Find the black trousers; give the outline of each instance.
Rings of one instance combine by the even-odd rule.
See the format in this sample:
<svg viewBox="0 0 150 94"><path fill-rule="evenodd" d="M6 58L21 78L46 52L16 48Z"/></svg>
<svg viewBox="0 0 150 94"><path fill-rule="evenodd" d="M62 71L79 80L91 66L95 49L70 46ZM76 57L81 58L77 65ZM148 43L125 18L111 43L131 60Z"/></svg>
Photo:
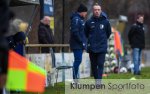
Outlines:
<svg viewBox="0 0 150 94"><path fill-rule="evenodd" d="M102 79L102 76L104 67L105 57L105 53L91 53L90 51L89 55L91 63L91 67L93 75L95 79Z"/></svg>

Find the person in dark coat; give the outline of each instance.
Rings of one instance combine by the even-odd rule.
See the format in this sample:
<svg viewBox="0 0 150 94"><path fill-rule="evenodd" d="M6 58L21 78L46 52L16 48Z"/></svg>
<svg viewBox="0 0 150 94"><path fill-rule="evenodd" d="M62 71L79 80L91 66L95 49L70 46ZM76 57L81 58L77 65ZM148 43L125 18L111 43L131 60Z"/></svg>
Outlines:
<svg viewBox="0 0 150 94"><path fill-rule="evenodd" d="M8 4L8 0L0 0L0 16L1 14L0 19L0 94L4 93L3 92L3 87L5 86L6 80L7 76L6 78L7 73L8 59L8 44L4 36L6 32L7 33L8 32L9 22L10 17L9 19L10 12Z"/></svg>
<svg viewBox="0 0 150 94"><path fill-rule="evenodd" d="M86 17L87 13L87 7L85 5L81 4L80 5L77 10L77 13L76 11L73 15L72 13L71 19L70 30L70 47L73 52L74 56L74 61L73 68L74 66L73 77L74 81L77 82L78 77L79 79L78 74L79 66L81 63L82 59L82 55L83 51L86 47L86 40L84 32L84 18Z"/></svg>
<svg viewBox="0 0 150 94"><path fill-rule="evenodd" d="M24 49L25 41L26 37L24 32L19 32L13 36L16 46L15 45L14 51L23 56L25 56Z"/></svg>
<svg viewBox="0 0 150 94"><path fill-rule="evenodd" d="M28 24L24 22L20 19L12 19L10 22L10 27L9 32L5 35L9 44L9 49L12 49L13 50L20 55L25 56L25 48L24 50L25 46L25 41L26 37L25 32L27 29Z"/></svg>
<svg viewBox="0 0 150 94"><path fill-rule="evenodd" d="M141 62L141 57L142 49L146 48L145 47L145 36L144 32L145 32L143 24L144 20L144 15L140 14L138 14L136 23L132 25L132 26L128 34L129 44L130 44L133 51L133 56L134 70L134 74L136 75L140 75L140 67L139 69Z"/></svg>
<svg viewBox="0 0 150 94"><path fill-rule="evenodd" d="M54 36L50 27L50 18L47 16L45 16L41 21L40 26L39 24L38 35L38 40L40 44L54 44ZM49 53L50 51L48 47L45 47L41 49L41 52L44 53Z"/></svg>
<svg viewBox="0 0 150 94"><path fill-rule="evenodd" d="M111 32L111 28L110 24L106 15L105 16L101 9L101 6L97 4L96 3L93 7L93 15L90 19L86 21L85 26L85 34L88 41L87 44L87 50L89 54L90 58L92 71L93 75L96 80L96 83L100 83L100 81L102 78L103 71L105 58L105 54L107 53L107 41L110 36Z"/></svg>

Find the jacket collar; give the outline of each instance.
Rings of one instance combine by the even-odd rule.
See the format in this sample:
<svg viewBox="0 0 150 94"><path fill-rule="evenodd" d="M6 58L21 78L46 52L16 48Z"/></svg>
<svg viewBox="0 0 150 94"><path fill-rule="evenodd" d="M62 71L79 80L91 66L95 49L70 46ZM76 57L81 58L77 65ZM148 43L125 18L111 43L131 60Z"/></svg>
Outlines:
<svg viewBox="0 0 150 94"><path fill-rule="evenodd" d="M48 25L46 25L42 23L39 24L42 26L46 26L44 27L50 28L50 26Z"/></svg>
<svg viewBox="0 0 150 94"><path fill-rule="evenodd" d="M84 19L84 17L83 17L78 13L80 12L77 12L77 16L82 19Z"/></svg>
<svg viewBox="0 0 150 94"><path fill-rule="evenodd" d="M136 24L142 26L143 26L143 23L141 23L137 21L136 20Z"/></svg>
<svg viewBox="0 0 150 94"><path fill-rule="evenodd" d="M99 17L95 17L93 14L92 19L93 19L97 21L106 19L108 18L104 15L103 14L102 12Z"/></svg>

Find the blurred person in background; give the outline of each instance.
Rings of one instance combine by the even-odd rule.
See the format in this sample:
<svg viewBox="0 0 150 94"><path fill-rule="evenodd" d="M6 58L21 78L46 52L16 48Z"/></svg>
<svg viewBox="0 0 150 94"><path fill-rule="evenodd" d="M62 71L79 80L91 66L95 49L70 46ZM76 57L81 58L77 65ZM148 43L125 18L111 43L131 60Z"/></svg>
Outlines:
<svg viewBox="0 0 150 94"><path fill-rule="evenodd" d="M9 49L12 49L19 54L23 56L25 56L25 52L24 48L26 36L25 33L27 29L28 25L27 23L22 21L23 20L17 19L15 19L11 21L10 26L10 31L6 34L9 45Z"/></svg>
<svg viewBox="0 0 150 94"><path fill-rule="evenodd" d="M10 18L11 20L9 6L8 0L0 0L0 94L3 94L3 87L5 86L6 80L7 71L8 57L8 44L6 40L5 35L8 31L9 23Z"/></svg>
<svg viewBox="0 0 150 94"><path fill-rule="evenodd" d="M70 47L73 52L74 56L73 71L73 78L75 83L79 82L78 81L78 77L79 79L78 74L79 66L80 66L82 59L83 50L85 50L86 46L86 40L84 32L84 22L85 24L84 20L87 14L87 7L85 5L81 4L80 4L77 10L77 12L73 13L70 19L71 19L70 30Z"/></svg>
<svg viewBox="0 0 150 94"><path fill-rule="evenodd" d="M50 17L48 16L44 16L44 17L41 21L39 25L38 32L38 38L39 44L54 44L54 36L51 28L50 27ZM42 49L41 47L41 52L44 53L49 53L50 52L50 48L48 47L43 47Z"/></svg>
<svg viewBox="0 0 150 94"><path fill-rule="evenodd" d="M25 44L28 43L28 39L25 34L27 30L28 24L25 22L21 22L19 25L19 32L14 35L14 39L16 43L16 46L14 50L19 54L23 56L25 56Z"/></svg>
<svg viewBox="0 0 150 94"><path fill-rule="evenodd" d="M145 33L143 22L144 24L144 15L142 14L138 14L137 17L136 21L132 26L128 34L129 43L131 46L132 50L132 54L134 66L134 74L136 75L140 75L141 73L140 67L141 61L142 49L146 48L145 47L145 35L144 31Z"/></svg>

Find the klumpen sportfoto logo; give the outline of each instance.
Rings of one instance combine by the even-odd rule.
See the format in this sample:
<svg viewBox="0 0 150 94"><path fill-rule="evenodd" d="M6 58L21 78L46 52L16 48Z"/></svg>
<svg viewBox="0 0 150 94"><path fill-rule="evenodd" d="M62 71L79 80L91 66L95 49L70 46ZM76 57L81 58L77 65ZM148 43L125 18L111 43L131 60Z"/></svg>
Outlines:
<svg viewBox="0 0 150 94"><path fill-rule="evenodd" d="M73 90L91 90L89 91L96 90L108 90L112 91L115 90L119 91L126 90L144 90L145 89L145 85L141 83L136 83L128 82L130 83L118 84L114 83L116 84L112 83L102 84L91 84L81 83L83 84L75 83L70 83L70 89Z"/></svg>

